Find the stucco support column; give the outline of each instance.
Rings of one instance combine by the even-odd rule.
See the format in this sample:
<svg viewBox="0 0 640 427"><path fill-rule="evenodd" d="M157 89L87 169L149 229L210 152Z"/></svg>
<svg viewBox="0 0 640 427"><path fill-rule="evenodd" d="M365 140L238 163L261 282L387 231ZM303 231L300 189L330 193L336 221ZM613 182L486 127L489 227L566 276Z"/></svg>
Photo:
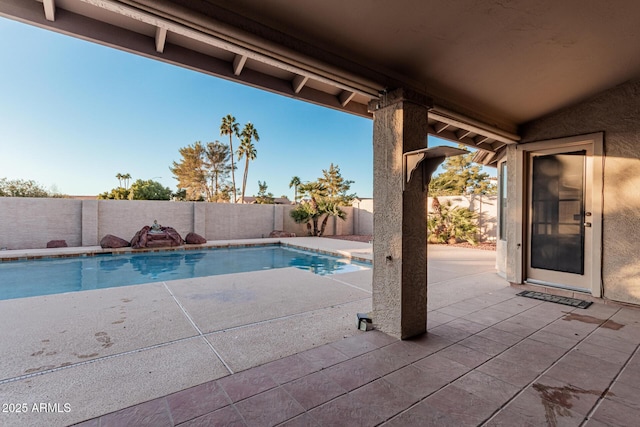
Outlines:
<svg viewBox="0 0 640 427"><path fill-rule="evenodd" d="M403 339L426 333L427 299L427 238L426 221L427 217L426 194L422 180L416 178L405 184L403 192L403 153L427 147L427 111L431 100L414 92L398 89L383 95L380 100L371 102L369 106L374 116L373 144L374 152L374 221L373 310L373 321L376 328L388 334Z"/></svg>

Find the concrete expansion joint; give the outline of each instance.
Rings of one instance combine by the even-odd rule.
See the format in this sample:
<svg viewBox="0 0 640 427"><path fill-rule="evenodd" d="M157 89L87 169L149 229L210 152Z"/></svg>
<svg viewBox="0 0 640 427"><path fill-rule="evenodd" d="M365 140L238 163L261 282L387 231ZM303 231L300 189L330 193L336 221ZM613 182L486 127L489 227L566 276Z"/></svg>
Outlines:
<svg viewBox="0 0 640 427"><path fill-rule="evenodd" d="M346 282L332 277L328 277L328 279L346 286L356 289L360 291L365 292L369 294L372 294L372 291L367 290L357 286L350 284Z"/></svg>
<svg viewBox="0 0 640 427"><path fill-rule="evenodd" d="M260 325L295 318L308 316L312 313L319 310L315 309L289 315L273 317L273 318L235 326L228 327L223 329L216 330L205 333L201 336L205 337L241 329L251 328ZM331 305L332 308L345 306L349 304L366 301L371 297L359 298L361 299L351 300L343 303ZM348 285L364 292L369 292L352 285Z"/></svg>
<svg viewBox="0 0 640 427"><path fill-rule="evenodd" d="M27 374L0 380L0 385L1 385L43 375L59 371L95 363L124 356L140 353L146 351L169 346L179 343L200 338L199 334L194 336L186 337L158 344L148 346L136 349L99 357L92 359L70 364Z"/></svg>
<svg viewBox="0 0 640 427"><path fill-rule="evenodd" d="M234 373L230 366L226 362L212 344L209 340L207 340L203 333L188 313L184 307L178 300L170 289L164 281L162 283L167 291L171 296L182 312L187 319L191 324L193 328L197 331L198 335L212 351L229 372L230 374Z"/></svg>

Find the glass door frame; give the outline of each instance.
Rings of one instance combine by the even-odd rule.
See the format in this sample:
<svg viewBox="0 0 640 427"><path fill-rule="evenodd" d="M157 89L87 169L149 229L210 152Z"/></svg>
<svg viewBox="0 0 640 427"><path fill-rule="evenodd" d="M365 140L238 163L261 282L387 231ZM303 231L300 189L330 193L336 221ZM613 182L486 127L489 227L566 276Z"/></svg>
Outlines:
<svg viewBox="0 0 640 427"><path fill-rule="evenodd" d="M527 280L528 270L530 239L530 223L529 219L530 209L530 191L529 161L533 153L548 151L559 153L565 152L569 153L577 151L588 144L592 154L586 157L585 172L588 195L591 201L591 215L588 221L592 224L587 232L591 234L588 250L585 250L585 271L588 277L587 283L577 288L553 281L559 288L565 288L589 293L596 297L602 297L602 272L601 261L602 247L603 159L603 133L592 134L551 140L523 144L516 147L516 156L517 180L516 184L517 193L516 231L521 240L518 246L520 253L516 260L516 274L520 279L521 284Z"/></svg>
<svg viewBox="0 0 640 427"><path fill-rule="evenodd" d="M591 269L587 268L588 259L590 259L592 228L582 225L587 221L591 222L591 215L587 220L583 215L587 211L591 214L590 180L588 178L591 172L586 162L592 155L592 144L587 143L579 146L569 148L563 147L556 147L549 149L528 152L527 160L527 171L528 183L527 194L528 198L527 209L527 232L529 237L525 248L526 254L526 274L525 279L528 283L539 284L583 292L591 291ZM556 268L538 266L534 266L534 261L544 264L544 259L534 258L534 243L535 237L533 229L536 224L534 216L535 204L534 194L539 187L534 184L534 165L536 160L556 156L574 154L580 152L581 172L580 177L581 206L576 211L582 217L569 227L579 226L581 242L579 246L581 251L580 273L563 270L561 265L556 265ZM552 179L552 181L544 181L545 185L553 182L560 183ZM560 228L562 224L555 224ZM566 175L561 177L567 179ZM551 257L557 260L558 257Z"/></svg>

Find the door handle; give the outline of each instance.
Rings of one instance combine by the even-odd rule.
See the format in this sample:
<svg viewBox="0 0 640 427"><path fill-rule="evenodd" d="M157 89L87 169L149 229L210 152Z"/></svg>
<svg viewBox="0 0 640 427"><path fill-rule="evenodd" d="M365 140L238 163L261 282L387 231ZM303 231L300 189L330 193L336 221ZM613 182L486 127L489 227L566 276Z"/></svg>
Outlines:
<svg viewBox="0 0 640 427"><path fill-rule="evenodd" d="M592 227L592 224L589 222L584 222L583 225L585 227Z"/></svg>

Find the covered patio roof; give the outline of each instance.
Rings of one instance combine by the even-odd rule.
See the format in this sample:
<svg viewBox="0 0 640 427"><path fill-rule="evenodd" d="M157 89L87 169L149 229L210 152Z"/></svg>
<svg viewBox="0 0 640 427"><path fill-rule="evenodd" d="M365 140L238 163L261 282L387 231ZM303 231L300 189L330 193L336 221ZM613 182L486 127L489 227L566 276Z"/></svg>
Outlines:
<svg viewBox="0 0 640 427"><path fill-rule="evenodd" d="M308 0L259 2L248 0L170 0L4 0L0 5L0 15L270 91L362 116L370 116L367 105L387 89L405 87L426 95L434 102L429 112L429 134L480 149L488 160L506 144L518 143L518 126L580 101L640 75L640 57L637 53L640 35L636 17L640 14L640 4L632 0L619 0L614 7L607 2L572 0L512 1L490 0L374 2L314 1Z"/></svg>

